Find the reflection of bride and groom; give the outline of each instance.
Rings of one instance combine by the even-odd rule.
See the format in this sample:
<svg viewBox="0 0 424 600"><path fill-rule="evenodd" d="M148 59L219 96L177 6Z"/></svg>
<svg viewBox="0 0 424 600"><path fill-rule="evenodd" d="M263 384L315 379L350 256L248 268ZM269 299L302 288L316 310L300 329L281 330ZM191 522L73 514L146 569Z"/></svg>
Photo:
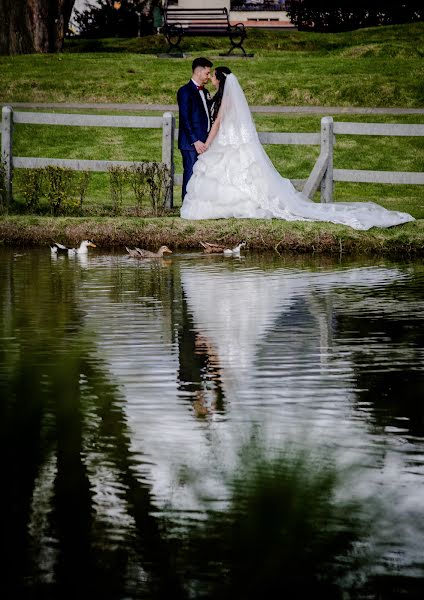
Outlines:
<svg viewBox="0 0 424 600"><path fill-rule="evenodd" d="M244 94L235 75L226 67L217 67L211 76L212 63L207 58L196 58L192 65L192 79L178 90L179 120L178 145L182 155L184 172L183 176L181 217L188 219L241 218L278 218L288 221L322 221L348 225L355 229L366 230L374 226L389 227L415 220L412 216L406 213L388 210L373 202L341 202L325 204L316 203L294 188L290 180L282 177L275 168L262 147ZM217 91L212 99L204 86L210 78Z"/></svg>
<svg viewBox="0 0 424 600"><path fill-rule="evenodd" d="M325 404L329 388L334 386L334 376L350 383L354 370L347 354L332 350L339 317L347 314L345 299L355 290L375 290L405 278L402 270L380 266L336 269L322 265L316 270L289 267L263 268L253 259L241 263L183 259L173 264L165 277L149 276L150 268L125 271L128 281L119 279L119 285L126 293L111 301L102 279L106 295L93 299L93 314L89 299L85 299L85 310L92 315L91 324L101 337L105 335L104 351L110 358L114 375L124 388L131 410L143 416L143 420L156 441L158 427L174 428L175 411L185 423L192 411L198 416L231 414L245 416L249 409L256 413L259 397L262 403L286 411L289 405L294 411L301 395ZM147 410L151 403L162 408L159 412ZM118 324L111 333L110 322ZM315 385L309 385L312 373ZM162 297L164 288L169 291Z"/></svg>
<svg viewBox="0 0 424 600"><path fill-rule="evenodd" d="M253 423L259 423L265 441L275 447L285 438L301 439L307 428L310 443L318 436L342 449L340 461L351 451L362 457L374 443L375 430L369 431L364 406L356 414L353 403L364 400L360 389L369 385L369 378L358 387L351 318L356 316L360 326L360 344L369 345L366 323L380 312L387 319L387 296L376 292L410 278L404 269L381 266L336 268L321 263L310 268L301 265L275 266L248 257L242 262L183 257L168 268L152 276L148 273L156 264L135 269L125 261L117 274L105 268L93 270L83 304L89 328L95 331L98 345L112 378L125 396L124 407L131 435L131 460L135 460L136 476L149 483L156 506L181 510L182 518L189 511L199 509L195 485L190 485L181 471L181 464L202 475L199 485L221 499L224 495L223 485L211 467L231 464L242 437L250 431ZM395 303L390 314L392 319L398 319L399 305ZM388 448L386 439L381 448L387 456ZM385 333L384 321L378 331Z"/></svg>
<svg viewBox="0 0 424 600"><path fill-rule="evenodd" d="M233 271L227 263L203 264L181 264L181 279L184 307L184 315L179 332L179 385L182 392L194 402L194 412L199 415L199 400L204 395L203 407L204 412L227 411L243 416L249 407L271 405L288 413L287 401L292 409L296 410L294 399L308 398L308 404L325 404L334 376L350 381L354 376L348 356L333 354L333 337L338 316L345 308L345 297L351 289L379 289L403 278L403 273L397 269L373 267L321 270L314 272L283 268L269 270L236 266ZM343 290L339 300L338 290ZM243 406L240 413L236 406Z"/></svg>

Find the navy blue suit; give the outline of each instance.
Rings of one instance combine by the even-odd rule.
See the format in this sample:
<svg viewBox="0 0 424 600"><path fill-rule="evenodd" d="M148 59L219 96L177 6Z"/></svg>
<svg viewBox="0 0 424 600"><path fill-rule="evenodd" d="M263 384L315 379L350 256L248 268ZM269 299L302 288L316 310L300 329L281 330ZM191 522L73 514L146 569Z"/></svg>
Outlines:
<svg viewBox="0 0 424 600"><path fill-rule="evenodd" d="M183 173L182 196L183 200L186 193L186 186L192 174L193 168L198 156L193 144L199 140L205 143L208 133L208 120L204 105L199 91L193 81L190 80L187 84L183 86L178 90L177 97L179 108L179 125L178 146L181 152L183 161ZM208 91L204 88L204 93L209 112L211 99Z"/></svg>

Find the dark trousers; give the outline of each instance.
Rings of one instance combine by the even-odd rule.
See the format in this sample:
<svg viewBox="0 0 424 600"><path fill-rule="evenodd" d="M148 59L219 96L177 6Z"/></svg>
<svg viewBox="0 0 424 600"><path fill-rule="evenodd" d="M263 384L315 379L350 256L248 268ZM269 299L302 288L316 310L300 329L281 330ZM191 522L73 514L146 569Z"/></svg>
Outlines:
<svg viewBox="0 0 424 600"><path fill-rule="evenodd" d="M192 175L194 165L198 157L198 155L195 149L191 150L181 150L180 151L182 155L183 165L183 172L182 195L183 201L186 194L186 188L189 181Z"/></svg>

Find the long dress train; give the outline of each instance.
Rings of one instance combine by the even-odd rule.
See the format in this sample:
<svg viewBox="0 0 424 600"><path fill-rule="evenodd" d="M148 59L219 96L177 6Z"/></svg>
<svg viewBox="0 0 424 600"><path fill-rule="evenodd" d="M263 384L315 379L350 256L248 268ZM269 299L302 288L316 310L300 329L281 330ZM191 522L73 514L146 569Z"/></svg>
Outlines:
<svg viewBox="0 0 424 600"><path fill-rule="evenodd" d="M416 220L407 213L388 210L374 202L340 202L328 204L315 203L302 193L296 190L289 179L283 178L275 168L261 145L246 99L236 77L231 73L227 78L220 112L221 122L217 135L206 152L199 156L194 168L181 209L181 217L189 220L228 218L278 218L289 221L322 221L343 224L359 230L366 230L374 226L389 227Z"/></svg>

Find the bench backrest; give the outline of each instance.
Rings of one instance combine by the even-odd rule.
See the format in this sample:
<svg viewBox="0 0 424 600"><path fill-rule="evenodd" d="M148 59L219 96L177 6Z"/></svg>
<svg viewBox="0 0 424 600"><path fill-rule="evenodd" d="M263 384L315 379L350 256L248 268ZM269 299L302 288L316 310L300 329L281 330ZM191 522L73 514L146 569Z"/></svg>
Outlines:
<svg viewBox="0 0 424 600"><path fill-rule="evenodd" d="M168 26L176 24L180 25L183 29L189 29L193 31L198 30L221 30L229 27L229 17L227 8L181 8L170 6L165 11L165 25Z"/></svg>

